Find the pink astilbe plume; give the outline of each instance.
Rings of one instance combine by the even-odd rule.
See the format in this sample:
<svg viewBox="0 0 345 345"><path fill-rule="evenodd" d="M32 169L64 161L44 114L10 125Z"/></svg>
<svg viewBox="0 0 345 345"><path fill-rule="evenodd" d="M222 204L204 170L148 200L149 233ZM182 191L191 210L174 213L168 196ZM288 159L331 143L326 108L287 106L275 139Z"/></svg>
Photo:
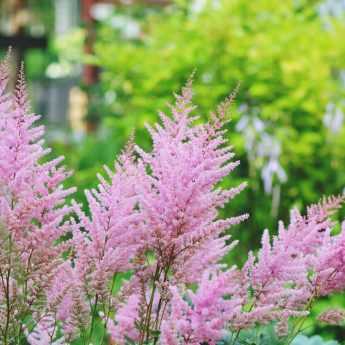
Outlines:
<svg viewBox="0 0 345 345"><path fill-rule="evenodd" d="M47 293L47 297L49 305L49 309L55 317L55 321L58 321L58 325L61 326L65 340L67 341L73 340L80 331L85 333L88 328L90 320L90 307L86 297L84 287L76 269L72 267L70 262L66 261L59 268L53 280L52 286Z"/></svg>
<svg viewBox="0 0 345 345"><path fill-rule="evenodd" d="M330 294L331 293L341 291L345 289L345 220L342 225L342 231L338 235L328 238L323 247L319 253L319 258L315 265L316 274L314 278L314 285L316 285L316 293L321 296Z"/></svg>
<svg viewBox="0 0 345 345"><path fill-rule="evenodd" d="M268 322L272 320L279 320L293 316L300 316L307 311L313 299L320 295L320 289L324 282L320 282L321 263L326 261L327 256L336 256L336 250L329 248L332 242L334 246L343 235L337 236L332 236L331 231L334 224L330 218L343 201L342 197L333 197L324 200L319 204L310 206L306 216L302 216L296 209L291 212L291 221L287 229L281 222L279 228L278 235L274 236L271 245L268 231L263 232L262 245L257 261L251 254L243 270L247 287L251 292L246 303L250 305L249 315L255 313L251 318L251 322ZM332 284L336 283L330 272L333 266L328 262L326 266L328 271L326 276ZM264 313L257 313L257 308L268 307ZM244 327L250 326L254 323L245 325Z"/></svg>
<svg viewBox="0 0 345 345"><path fill-rule="evenodd" d="M234 155L229 146L223 146L226 142L221 127L226 121L222 118L226 110L222 108L213 117L213 122L205 124L193 125L197 117L189 115L195 107L191 104L192 93L190 81L183 90L181 95L177 95L176 105L172 107L172 118L161 113L162 126L157 124L154 128L148 127L153 141L153 152L147 153L136 147L141 157L141 163L147 166L151 172L147 176L147 183L141 185L140 201L150 233L147 244L155 253L162 264L174 265L175 258L186 259L194 254L194 250L207 241L215 239L227 229L245 219L247 215L224 219L218 219L218 209L235 196L244 188L245 184L229 190L216 189L217 184L240 163L231 161ZM215 255L213 262L217 262L223 254L222 249L219 256ZM226 103L226 108L231 104Z"/></svg>
<svg viewBox="0 0 345 345"><path fill-rule="evenodd" d="M138 197L135 187L140 175L132 156L132 143L115 163L115 173L106 167L107 179L100 175L98 188L90 191L86 191L86 195L90 212L90 217L86 216L78 204L73 205L80 222L72 224L74 249L73 268L73 275L78 283L78 288L85 297L84 305L92 305L92 311L91 323L93 323L98 311L108 316L112 309L113 302L111 294L116 275L121 272L125 272L133 268L133 259L141 245L142 241L143 222L142 215L138 206ZM73 298L70 297L71 306L69 311L73 312ZM68 287L71 283L67 280L64 285Z"/></svg>
<svg viewBox="0 0 345 345"><path fill-rule="evenodd" d="M182 345L186 344L197 345L203 343L214 345L226 335L226 329L233 319L234 320L241 311L242 300L240 290L242 289L237 270L232 269L224 272L215 272L205 271L201 279L197 292L195 293L189 290L185 292L179 291L177 287L171 287L172 298L166 318L163 322L162 327L161 344L166 345Z"/></svg>
<svg viewBox="0 0 345 345"><path fill-rule="evenodd" d="M5 61L0 68L0 278L0 342L4 344L11 344L14 336L23 337L23 330L22 319L31 316L38 320L44 316L46 312L45 294L50 285L55 272L61 262L61 255L65 248L64 244L58 244L58 240L65 232L64 217L70 212L70 208L65 205L65 199L74 189L63 189L62 184L69 175L63 167L59 167L62 157L44 163L40 163L50 150L43 148L41 138L44 132L43 126L33 126L39 116L30 113L27 98L22 68L14 94L6 93L6 87L8 80L8 68Z"/></svg>
<svg viewBox="0 0 345 345"><path fill-rule="evenodd" d="M318 320L324 323L326 323L332 325L340 325L344 323L345 319L345 311L342 309L330 309L325 311L318 316Z"/></svg>
<svg viewBox="0 0 345 345"><path fill-rule="evenodd" d="M144 152L141 148L135 147L139 157L136 165L143 173L135 186L139 197L139 207L144 218L145 228L144 241L137 257L138 261L142 263L135 268L135 273L128 285L130 294L142 294L142 304L147 307L139 316L140 333L139 345L153 339L151 335L156 333L168 307L169 301L169 284L196 283L200 281L205 270L218 269L220 260L232 247L229 236L223 236L226 230L246 219L247 215L223 219L219 218L218 211L244 188L245 184L228 190L218 189L218 183L234 169L240 162L232 162L233 154L226 144L224 125L227 121L226 116L233 97L225 101L212 116L211 121L205 124L194 124L198 117L190 115L194 108L191 102L192 94L190 81L176 97L176 104L171 106L172 116L160 114L162 125L157 124L154 128L148 127L153 143L152 152Z"/></svg>
<svg viewBox="0 0 345 345"><path fill-rule="evenodd" d="M115 320L108 319L106 326L109 333L110 337L116 344L121 345L126 345L128 339L135 341L139 341L139 332L136 326L136 322L138 321L139 317L140 300L140 296L134 294L129 296L126 303L122 305L120 305L117 311Z"/></svg>
<svg viewBox="0 0 345 345"><path fill-rule="evenodd" d="M129 154L125 152L115 165L115 174L106 169L110 179L110 183L103 177L99 175L100 183L97 190L87 191L86 194L91 215L89 219L76 207L80 220L80 234L76 238L76 268L87 284L86 288L90 294L103 293L107 288L106 284L115 273L129 270L132 266L130 262L141 242L142 220L141 212L137 209L138 197L135 190L135 186L139 177L138 172Z"/></svg>

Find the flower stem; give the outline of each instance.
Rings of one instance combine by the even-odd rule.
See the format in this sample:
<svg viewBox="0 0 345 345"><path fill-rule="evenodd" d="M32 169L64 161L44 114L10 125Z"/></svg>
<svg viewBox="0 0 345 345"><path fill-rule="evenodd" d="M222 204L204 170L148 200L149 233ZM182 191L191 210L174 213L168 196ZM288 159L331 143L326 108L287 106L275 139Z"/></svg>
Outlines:
<svg viewBox="0 0 345 345"><path fill-rule="evenodd" d="M95 297L95 302L94 307L92 312L92 316L90 330L88 338L88 344L92 339L92 335L94 327L97 311L97 309L98 301L99 297L97 293Z"/></svg>

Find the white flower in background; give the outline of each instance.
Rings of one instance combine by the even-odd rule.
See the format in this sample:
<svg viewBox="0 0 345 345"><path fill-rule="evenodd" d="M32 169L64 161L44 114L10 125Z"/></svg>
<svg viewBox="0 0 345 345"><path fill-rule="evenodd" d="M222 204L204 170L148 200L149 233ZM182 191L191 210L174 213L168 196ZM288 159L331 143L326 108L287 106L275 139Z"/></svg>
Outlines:
<svg viewBox="0 0 345 345"><path fill-rule="evenodd" d="M140 37L141 31L139 23L135 20L129 16L121 15L117 15L113 17L112 17L110 21L111 26L114 28L119 30L121 34L124 39L136 39Z"/></svg>
<svg viewBox="0 0 345 345"><path fill-rule="evenodd" d="M261 120L258 115L260 111L256 108L249 110L249 108L246 104L242 104L239 108L240 113L243 114L236 126L236 130L244 135L245 143L245 149L247 153L250 165L256 169L261 170L261 176L266 194L272 195L272 216L277 217L280 200L280 184L287 182L287 175L280 163L281 147L280 141L275 137L267 132L268 124Z"/></svg>
<svg viewBox="0 0 345 345"><path fill-rule="evenodd" d="M107 3L95 3L91 8L91 16L95 19L99 21L101 21L106 20L110 18L112 14L115 9L115 7L113 4Z"/></svg>
<svg viewBox="0 0 345 345"><path fill-rule="evenodd" d="M345 0L324 0L319 6L319 12L322 17L325 17L329 16L333 17L340 18L345 15Z"/></svg>
<svg viewBox="0 0 345 345"><path fill-rule="evenodd" d="M280 164L278 160L271 158L267 163L262 169L261 174L264 185L264 189L267 194L271 194L272 192L273 187L274 177L276 177L280 184L283 183L287 182L287 176L285 171Z"/></svg>
<svg viewBox="0 0 345 345"><path fill-rule="evenodd" d="M324 0L318 7L318 11L319 15L321 18L324 25L325 29L330 30L334 29L333 23L333 19L342 20L345 18L345 0Z"/></svg>
<svg viewBox="0 0 345 345"><path fill-rule="evenodd" d="M261 175L264 185L264 189L267 194L271 194L275 180L280 184L287 182L287 176L285 171L282 167L279 162L279 158L281 153L281 147L280 142L276 138L264 132L258 145L258 156L263 158L265 161L261 171Z"/></svg>
<svg viewBox="0 0 345 345"><path fill-rule="evenodd" d="M274 136L267 133L263 132L260 138L260 140L257 147L257 155L262 158L279 159L279 157L281 153L281 145L278 139L277 140Z"/></svg>
<svg viewBox="0 0 345 345"><path fill-rule="evenodd" d="M338 134L342 128L342 127L344 123L344 114L341 108L332 103L329 103L326 108L326 111L323 118L323 122L325 127L333 134Z"/></svg>
<svg viewBox="0 0 345 345"><path fill-rule="evenodd" d="M204 10L205 6L211 4L213 8L216 8L220 6L220 1L218 0L210 0L212 1L206 0L193 0L192 2L191 0L190 10L192 14L196 14L201 12Z"/></svg>
<svg viewBox="0 0 345 345"><path fill-rule="evenodd" d="M339 76L340 82L344 88L345 86L345 70L341 70L339 72Z"/></svg>
<svg viewBox="0 0 345 345"><path fill-rule="evenodd" d="M193 2L192 0L191 7L191 12L197 13L201 12L204 8L206 4L206 0L194 0Z"/></svg>
<svg viewBox="0 0 345 345"><path fill-rule="evenodd" d="M251 115L248 115L249 109L246 104L242 104L239 108L239 113L243 114L240 119L236 126L236 130L241 133L242 133L245 139L245 148L247 152L251 159L256 159L256 145L258 141L260 136L264 131L266 127L265 123L257 116L259 110L255 109L251 109Z"/></svg>

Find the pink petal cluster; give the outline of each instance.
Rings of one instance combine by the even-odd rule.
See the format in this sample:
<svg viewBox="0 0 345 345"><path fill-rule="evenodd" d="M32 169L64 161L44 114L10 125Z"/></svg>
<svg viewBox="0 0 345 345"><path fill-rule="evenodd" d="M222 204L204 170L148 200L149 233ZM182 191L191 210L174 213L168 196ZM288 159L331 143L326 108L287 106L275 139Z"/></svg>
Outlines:
<svg viewBox="0 0 345 345"><path fill-rule="evenodd" d="M345 319L345 310L341 309L329 309L319 315L318 320L325 323L332 325L340 325L344 323Z"/></svg>
<svg viewBox="0 0 345 345"><path fill-rule="evenodd" d="M242 289L238 279L238 275L235 269L222 272L215 272L205 271L201 279L197 292L193 292L189 290L181 292L177 287L171 287L172 297L167 317L162 324L161 344L168 345L178 345L186 344L197 345L203 343L214 345L225 336L227 325L241 312L242 302L240 290Z"/></svg>
<svg viewBox="0 0 345 345"><path fill-rule="evenodd" d="M192 93L190 84L183 89L182 94L176 96L176 104L172 107L172 117L160 113L162 125L157 124L154 128L148 127L153 143L153 149L148 154L138 147L136 149L140 156L139 165L143 164L150 172L138 187L140 196L140 203L147 227L149 233L147 237L146 246L155 252L158 261L163 265L168 265L182 275L189 279L200 270L199 264L193 265L192 257L196 255L200 256L200 247L204 248L203 254L207 254L207 258L204 262L204 269L218 262L226 250L223 246L224 241L219 242L218 238L225 230L247 218L247 215L224 219L218 219L218 209L222 207L245 187L245 183L229 190L217 189L217 184L235 168L240 162L232 162L233 154L230 147L226 146L225 133L221 128L225 122L224 117L231 100L224 103L217 113L213 115L213 121L206 124L194 124L198 117L189 115L195 107L191 104ZM210 246L215 250L212 256L208 254ZM200 274L195 277L196 281L200 278ZM184 265L188 261L188 268Z"/></svg>
<svg viewBox="0 0 345 345"><path fill-rule="evenodd" d="M27 335L27 340L30 345L45 345L49 344L54 345L63 345L65 342L65 338L61 337L55 341L57 331L57 327L55 318L51 315L47 315L40 320L36 325L33 331L29 332L28 330L24 330Z"/></svg>
<svg viewBox="0 0 345 345"><path fill-rule="evenodd" d="M65 243L58 244L59 240L67 229L64 225L64 217L69 214L70 210L65 201L66 197L72 193L73 189L63 189L63 182L69 175L60 164L62 157L49 161L45 157L50 151L43 147L42 135L44 131L42 126L33 126L39 116L30 113L28 105L24 79L22 70L14 93L7 92L8 73L7 60L0 65L0 241L1 245L0 254L0 342L6 344L12 343L13 337L22 336L24 330L18 318L24 318L31 315L37 320L46 314L45 293L50 287L55 273L62 261L61 255L66 247Z"/></svg>
<svg viewBox="0 0 345 345"><path fill-rule="evenodd" d="M258 320L251 318L252 323L283 319L288 317L301 315L312 300L319 296L325 288L325 281L321 281L321 272L320 264L330 257L334 258L336 251L327 249L331 243L337 242L338 236L331 236L331 230L334 225L330 217L343 201L343 197L333 197L323 200L320 204L314 205L309 208L306 216L302 216L296 209L291 212L291 221L287 229L281 222L279 228L278 235L273 237L271 245L268 230L263 233L262 242L262 247L256 260L252 254L243 269L247 288L250 293L247 298L246 304L250 303L253 313L256 309L270 307L269 313L258 313ZM326 293L335 292L335 278L331 276L332 266L328 263L323 278L330 279L332 286Z"/></svg>
<svg viewBox="0 0 345 345"><path fill-rule="evenodd" d="M75 208L80 220L74 233L75 241L75 259L76 269L83 282L88 295L102 295L107 293L109 283L115 273L127 271L132 268L131 261L135 255L142 241L143 216L137 206L139 197L136 192L135 187L140 176L129 153L125 152L115 164L115 174L106 168L110 182L101 176L99 176L100 183L97 189L86 192L91 217L87 217L76 204Z"/></svg>
<svg viewBox="0 0 345 345"><path fill-rule="evenodd" d="M133 341L138 341L140 335L135 323L139 319L140 297L139 295L132 294L124 304L120 304L117 310L115 320L108 319L106 326L111 338L119 345L125 345L127 340L130 339Z"/></svg>
<svg viewBox="0 0 345 345"><path fill-rule="evenodd" d="M142 243L143 231L143 217L138 207L138 197L135 187L140 176L131 156L131 144L127 149L120 157L115 164L115 173L106 167L107 179L100 175L98 177L100 182L97 188L86 192L90 216L86 215L78 204L74 203L74 209L79 221L72 221L71 226L73 233L73 258L70 265L61 271L61 277L57 277L57 284L52 294L58 294L65 291L59 306L57 317L62 323L64 328L68 327L69 336L72 337L83 331L90 320L86 315L93 314L93 320L99 311L108 316L113 306L112 286L118 273L127 271L133 268L133 260ZM49 300L54 304L55 299L50 296ZM74 313L77 308L78 312Z"/></svg>
<svg viewBox="0 0 345 345"><path fill-rule="evenodd" d="M320 251L319 255L319 259L315 264L316 275L314 279L318 295L327 295L334 292L344 291L345 287L345 222L343 222L341 231L338 235L329 237Z"/></svg>
<svg viewBox="0 0 345 345"><path fill-rule="evenodd" d="M90 321L90 307L87 301L87 297L81 280L76 269L72 267L70 263L66 260L59 268L56 273L51 287L47 292L47 298L50 312L54 314L56 321L60 322L64 337L67 341L73 339L80 330L86 330Z"/></svg>

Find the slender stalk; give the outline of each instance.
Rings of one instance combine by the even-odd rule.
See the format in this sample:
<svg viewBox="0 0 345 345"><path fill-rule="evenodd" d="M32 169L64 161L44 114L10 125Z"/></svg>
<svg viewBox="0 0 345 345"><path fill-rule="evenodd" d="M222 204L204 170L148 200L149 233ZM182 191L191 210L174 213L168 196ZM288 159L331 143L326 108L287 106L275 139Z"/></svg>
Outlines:
<svg viewBox="0 0 345 345"><path fill-rule="evenodd" d="M8 264L8 268L5 280L6 281L5 285L6 285L5 293L6 305L6 321L4 331L4 345L8 345L8 334L10 323L11 312L10 293L10 281L11 273L12 259L11 261L12 253L12 239L10 234L9 237L9 243Z"/></svg>
<svg viewBox="0 0 345 345"><path fill-rule="evenodd" d="M101 341L100 345L103 345L105 339L106 331L106 327L108 323L110 315L110 308L111 298L115 284L116 279L117 275L117 273L115 273L112 282L110 292L110 294L108 298L108 308L106 316L105 326L104 327Z"/></svg>
<svg viewBox="0 0 345 345"><path fill-rule="evenodd" d="M294 339L300 332L307 318L307 316L303 316L300 320L297 321L293 328L291 335L287 339L286 345L290 345L291 343ZM306 306L305 310L307 311L311 309L313 304L315 300L318 296L318 292L319 284L318 286L317 282L314 290ZM334 269L327 278L326 281L328 281L337 273L337 269Z"/></svg>
<svg viewBox="0 0 345 345"><path fill-rule="evenodd" d="M158 304L156 316L155 323L155 329L157 329L159 320L159 316L162 305L162 297L160 296L159 302ZM163 282L164 284L167 280L168 273L170 264L166 267L164 274Z"/></svg>
<svg viewBox="0 0 345 345"><path fill-rule="evenodd" d="M160 273L161 273L159 265L157 263L157 273L154 280L152 290L151 296L147 313L146 330L146 342L148 342L150 335L150 331L151 317L154 300L155 293L157 288L156 283L159 279Z"/></svg>
<svg viewBox="0 0 345 345"><path fill-rule="evenodd" d="M298 320L293 328L293 329L290 336L287 337L286 341L286 345L290 345L291 343L299 333L303 325L307 318L307 316L303 316L300 320ZM307 310L311 309L313 303L315 299L315 294L313 294L310 299L306 307L306 311Z"/></svg>
<svg viewBox="0 0 345 345"><path fill-rule="evenodd" d="M88 344L91 341L96 317L97 312L97 308L99 297L97 293L95 297L95 302L94 307L92 312L92 316L90 330L88 338Z"/></svg>
<svg viewBox="0 0 345 345"><path fill-rule="evenodd" d="M24 285L24 296L22 308L22 315L24 315L28 313L29 312L26 307L28 299L28 279L30 271L31 261L31 260L33 253L33 249L31 249L27 263L26 267L26 271ZM23 328L21 324L18 329L18 334L17 336L18 340L18 344L20 343L21 339L23 336Z"/></svg>
<svg viewBox="0 0 345 345"><path fill-rule="evenodd" d="M97 308L99 297L99 296L97 293L95 297L95 302L94 307L92 313L92 317L91 321L90 332L88 338L88 342L90 342L92 338L92 335L95 321L97 312ZM109 239L108 234L106 234L101 253L100 252L99 262L104 258L106 246ZM107 223L105 231L106 233L109 231L110 227L110 222L111 218L109 215L108 218Z"/></svg>
<svg viewBox="0 0 345 345"><path fill-rule="evenodd" d="M160 318L160 313L163 300L161 295L160 297L156 314L155 325L154 327L156 331L159 331L161 322L162 322L167 303L165 303L162 313L161 317ZM174 256L173 256L175 248L175 244L171 249L171 250L168 263L165 269L164 270L164 274L163 283L167 282L168 278L168 274L171 266L174 260ZM158 335L155 335L154 341L154 345L156 345L156 344L158 340Z"/></svg>
<svg viewBox="0 0 345 345"><path fill-rule="evenodd" d="M139 344L143 345L145 340L148 341L149 339L150 331L151 315L154 299L154 297L156 289L156 283L159 279L159 277L161 273L161 269L159 263L157 263L157 264L153 280L153 284L150 298L147 310L145 317L144 325L144 329L141 332Z"/></svg>
<svg viewBox="0 0 345 345"><path fill-rule="evenodd" d="M166 301L164 305L163 309L158 325L158 329L160 329L163 319L167 305L168 305L168 301Z"/></svg>
<svg viewBox="0 0 345 345"><path fill-rule="evenodd" d="M263 293L264 289L269 282L270 281L267 281L262 285L261 290L258 294L256 294L254 299L252 303L247 312L251 312L253 308L254 308L256 303L258 299L261 295ZM235 345L236 342L240 334L241 330L242 329L238 329L238 331L236 333L233 342L231 339L231 344L234 345Z"/></svg>

